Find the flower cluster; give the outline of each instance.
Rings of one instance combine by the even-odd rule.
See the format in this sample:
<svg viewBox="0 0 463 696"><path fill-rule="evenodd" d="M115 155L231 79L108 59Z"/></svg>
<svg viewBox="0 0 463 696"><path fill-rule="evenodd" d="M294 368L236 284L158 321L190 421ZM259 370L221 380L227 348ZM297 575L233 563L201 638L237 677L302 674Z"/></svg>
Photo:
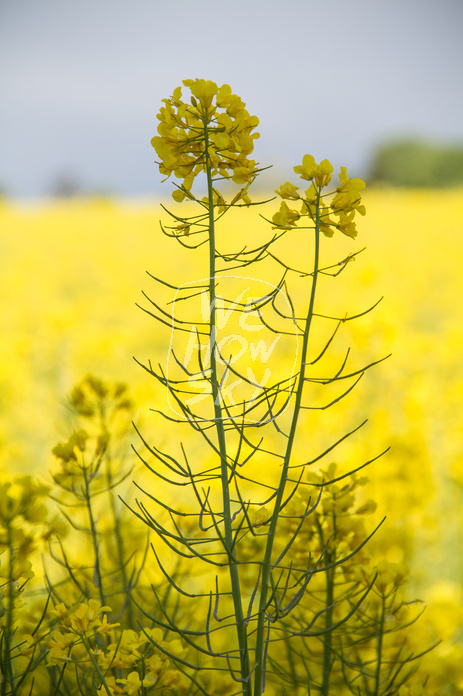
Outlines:
<svg viewBox="0 0 463 696"><path fill-rule="evenodd" d="M361 204L361 196L360 191L365 187L365 183L359 178L348 178L345 166L341 168L339 178L340 183L328 206L324 201L322 191L331 182L333 170L331 163L326 159L317 164L312 156L307 154L303 158L302 165L294 167L295 173L300 175L301 179L310 181L311 185L305 191L303 195L299 192L299 187L287 182L275 191L282 199L279 211L275 213L272 220L276 229L291 229L296 226L298 221L305 216L317 224L325 236L331 237L336 229L353 239L358 234L354 218L356 213L365 215L365 206ZM301 201L301 206L299 210L291 209L284 200ZM337 216L334 220L331 215Z"/></svg>
<svg viewBox="0 0 463 696"><path fill-rule="evenodd" d="M132 404L127 395L128 388L126 384L118 382L113 385L107 384L99 378L92 375L87 375L81 383L75 386L70 395L70 403L76 413L84 417L91 418L96 415L108 414L108 410L111 414L119 410L130 410Z"/></svg>
<svg viewBox="0 0 463 696"><path fill-rule="evenodd" d="M80 662L88 657L85 642L86 637L93 638L94 635L106 635L120 624L108 624L105 612L110 611L110 607L101 605L98 601L91 599L87 602L75 604L68 609L63 603L58 604L52 612L59 622L59 627L52 631L48 644L48 665L54 665L72 660Z"/></svg>
<svg viewBox="0 0 463 696"><path fill-rule="evenodd" d="M171 655L180 656L184 650L178 638L167 642L163 638L162 631L158 629L145 629L139 632L133 630L125 629L107 648L98 658L99 664L104 672L114 669L127 672L127 676L118 678L110 677L109 682L114 694L138 694L141 686L147 687L168 688L178 684L182 677L181 673L176 669L165 653L157 649L156 644ZM144 674L141 680L139 673Z"/></svg>
<svg viewBox="0 0 463 696"><path fill-rule="evenodd" d="M99 673L104 675L105 687L100 687L100 693L122 694L126 695L139 694L142 688L156 687L165 690L179 684L182 680L182 675L175 667L166 653L179 657L183 652L183 647L178 639L167 641L163 639L162 631L158 629L144 629L140 633L127 629L116 632L119 623L108 623L105 612L110 611L110 607L102 606L95 600L90 599L85 603L79 603L67 609L64 604L57 605L53 612L59 623L59 627L52 631L48 644L49 651L47 661L50 666L72 661L82 666L90 660L98 665ZM97 638L103 635L107 636L105 643Z"/></svg>
<svg viewBox="0 0 463 696"><path fill-rule="evenodd" d="M103 612L110 611L111 607L101 605L97 600L90 599L87 603L79 603L73 606L69 609L62 603L58 604L53 611L54 615L57 617L64 632L70 632L78 634L92 633L94 628L98 634L103 634L107 633L109 628L106 618L106 613L102 617ZM119 624L112 624L114 626Z"/></svg>
<svg viewBox="0 0 463 696"><path fill-rule="evenodd" d="M13 610L6 600L12 591L15 607L21 606L21 602L18 598L22 592L27 581L34 577L30 557L41 541L47 541L57 533L65 534L65 525L56 515L50 519L48 508L44 502L51 488L36 481L30 476L20 476L11 481L0 481L0 555L2 559L0 563L0 626L6 613Z"/></svg>
<svg viewBox="0 0 463 696"><path fill-rule="evenodd" d="M392 592L397 588L405 584L408 580L410 569L405 563L393 563L383 559L376 565L377 579L375 585L375 589L386 596Z"/></svg>
<svg viewBox="0 0 463 696"><path fill-rule="evenodd" d="M336 463L333 462L318 473L308 473L307 480L310 485L293 503L301 507L307 504L306 497L310 495L312 505L322 487L323 489L320 500L313 514L308 517L302 534L295 540L295 548L303 555L308 547L312 548L315 555L323 555L326 543L330 540L329 548L325 551L329 555L340 558L347 555L360 546L368 534L364 516L376 512L376 503L371 498L359 503L360 490L368 481L367 477L353 474L347 478L334 483L329 483L337 478L339 474ZM353 569L349 564L339 566L338 570L346 578L351 576Z"/></svg>
<svg viewBox="0 0 463 696"><path fill-rule="evenodd" d="M80 489L87 470L90 478L92 478L97 474L101 461L101 456L105 450L107 442L107 438L104 433L98 437L95 447L95 453L90 452L90 464L86 466L84 462L83 456L87 449L87 443L90 437L87 431L83 429L75 430L67 441L58 443L51 451L60 462L60 470L56 473L52 474L54 482L66 490Z"/></svg>
<svg viewBox="0 0 463 696"><path fill-rule="evenodd" d="M87 485L99 481L104 487L104 478L100 470L104 462L111 458L109 454L110 444L114 438L121 439L125 436L130 420L132 402L128 395L128 387L123 383L117 382L113 384L107 383L92 375L87 375L79 384L74 387L70 395L69 404L73 412L80 422L85 418L85 428L77 428L65 442L59 442L51 451L59 461L60 469L52 475L54 480L63 490L76 493L81 500L83 481Z"/></svg>
<svg viewBox="0 0 463 696"><path fill-rule="evenodd" d="M25 606L25 602L20 598L22 594L27 581L34 577L31 562L23 558L19 557L14 564L3 565L0 574L0 638L3 631L7 629L10 620L15 621L14 613L19 609Z"/></svg>
<svg viewBox="0 0 463 696"><path fill-rule="evenodd" d="M339 176L340 186L337 187L335 195L331 201L330 205L334 215L338 216L338 220L336 227L342 232L348 236L355 237L357 233L354 218L356 212L363 216L367 213L365 207L361 202L361 196L360 191L365 188L365 184L363 180L356 178L349 179L345 167L341 167L341 171Z"/></svg>
<svg viewBox="0 0 463 696"><path fill-rule="evenodd" d="M229 85L225 84L219 87L213 81L197 80L183 80L183 85L191 91L190 102L182 101L182 87L176 87L171 98L163 100L164 105L157 116L160 122L157 128L159 135L152 138L151 143L160 159L159 166L160 172L168 177L173 173L178 178L183 180L183 184L173 194L173 198L179 202L187 198L194 199L191 189L195 176L209 168L214 176L219 176L245 186L243 197L247 195L247 185L254 179L256 163L248 157L253 152L254 140L260 135L252 132L258 124L258 118L248 113L242 100L237 95L233 94Z"/></svg>
<svg viewBox="0 0 463 696"><path fill-rule="evenodd" d="M42 502L49 492L49 487L36 481L30 476L17 477L13 482L2 482L0 488L0 523L2 527L8 527L17 517L23 521L31 524L44 523L48 514L47 506Z"/></svg>

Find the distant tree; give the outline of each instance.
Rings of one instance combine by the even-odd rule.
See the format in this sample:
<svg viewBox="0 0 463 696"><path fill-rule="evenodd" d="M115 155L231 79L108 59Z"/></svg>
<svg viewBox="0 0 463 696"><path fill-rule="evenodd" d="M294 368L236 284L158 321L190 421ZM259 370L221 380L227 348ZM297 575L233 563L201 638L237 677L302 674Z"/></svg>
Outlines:
<svg viewBox="0 0 463 696"><path fill-rule="evenodd" d="M443 146L425 141L410 139L402 139L383 144L377 150L373 158L368 179L371 183L382 182L395 186L406 187L446 187L463 184L463 145Z"/></svg>

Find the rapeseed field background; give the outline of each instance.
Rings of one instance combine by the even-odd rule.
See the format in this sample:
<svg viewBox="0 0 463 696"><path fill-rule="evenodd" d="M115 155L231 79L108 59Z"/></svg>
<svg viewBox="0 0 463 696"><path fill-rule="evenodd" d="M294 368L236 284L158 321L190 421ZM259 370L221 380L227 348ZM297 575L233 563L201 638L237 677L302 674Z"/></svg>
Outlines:
<svg viewBox="0 0 463 696"><path fill-rule="evenodd" d="M345 312L361 312L383 297L373 313L345 325L343 341L365 365L391 353L391 357L367 373L352 398L327 413L324 433L310 431L310 417L306 419L310 439L331 438L343 426L368 417L366 434L342 450L347 461L351 455L366 460L390 446L390 451L368 468L368 496L377 501L376 519L387 516L377 540L385 560L411 566L408 594L423 600L428 608L416 627L416 642L424 649L438 639L443 642L424 659L423 671L431 674L432 693L463 694L463 680L458 666L462 657L463 565L461 550L463 531L463 367L461 356L463 341L463 277L460 260L463 256L463 190L400 190L374 187L363 195L368 215L358 223L358 240L333 238L328 252L335 260L366 246L346 272L341 297L333 298L322 286L320 304L326 313L345 304ZM153 283L144 271L180 282L202 276L197 256L191 256L160 232L160 202L88 199L26 204L3 202L0 206L0 267L1 287L0 398L2 479L25 473L49 483L49 470L56 466L51 451L58 441L66 439L71 418L65 397L86 374L129 384L136 419L161 447L177 435L174 427L158 421L150 410L165 402L165 392L132 359L164 363L169 334L134 305L143 302L142 289L153 295ZM266 223L249 209L237 225L231 213L219 233L245 242L263 235ZM294 258L302 252L295 241Z"/></svg>

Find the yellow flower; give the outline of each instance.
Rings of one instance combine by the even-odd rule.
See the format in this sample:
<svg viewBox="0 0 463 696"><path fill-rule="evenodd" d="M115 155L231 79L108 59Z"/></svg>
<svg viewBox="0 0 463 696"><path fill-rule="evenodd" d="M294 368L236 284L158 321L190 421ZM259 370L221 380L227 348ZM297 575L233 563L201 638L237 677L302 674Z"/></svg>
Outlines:
<svg viewBox="0 0 463 696"><path fill-rule="evenodd" d="M314 158L312 155L306 154L303 158L302 165L296 166L294 168L294 172L300 175L301 178L305 180L314 180L317 186L320 188L327 186L330 182L332 177L333 167L327 159L322 160L319 165L316 163Z"/></svg>
<svg viewBox="0 0 463 696"><path fill-rule="evenodd" d="M112 609L107 606L101 606L97 600L89 599L88 604L82 603L75 606L71 609L70 617L72 626L77 631L82 633L101 625L101 615L103 611L109 611Z"/></svg>
<svg viewBox="0 0 463 696"><path fill-rule="evenodd" d="M169 669L165 671L161 678L161 683L163 687L167 688L172 686L176 684L181 678L181 673L177 670L173 669Z"/></svg>
<svg viewBox="0 0 463 696"><path fill-rule="evenodd" d="M298 192L298 187L294 185L289 182L285 182L287 183L282 184L279 189L275 189L275 193L277 193L281 198L285 199L296 200L300 199L300 195Z"/></svg>
<svg viewBox="0 0 463 696"><path fill-rule="evenodd" d="M189 79L182 82L186 87L190 87L192 95L197 98L204 109L210 108L213 98L218 92L217 84L211 81L200 79L193 80Z"/></svg>
<svg viewBox="0 0 463 696"><path fill-rule="evenodd" d="M339 177L340 183L332 200L330 206L333 213L339 217L338 223L334 223L336 228L344 234L352 238L357 237L357 231L354 219L356 212L364 216L366 212L365 206L361 204L361 196L360 191L365 188L365 182L358 178L349 179L345 166L341 168Z"/></svg>
<svg viewBox="0 0 463 696"><path fill-rule="evenodd" d="M15 478L12 482L2 482L0 486L0 523L9 526L15 518L22 518L17 530L19 533L19 527L24 520L34 525L38 523L45 523L48 515L48 508L40 501L49 493L49 487L42 484L36 481L30 476L20 476ZM30 543L32 543L32 538L28 537ZM22 539L26 538L22 532Z"/></svg>
<svg viewBox="0 0 463 696"><path fill-rule="evenodd" d="M14 581L19 582L19 585L22 585L22 581L33 578L35 574L32 569L32 563L28 560L21 560L17 559L17 562L13 565L14 570L12 576Z"/></svg>
<svg viewBox="0 0 463 696"><path fill-rule="evenodd" d="M245 205L250 205L251 201L247 193L251 182L247 182L247 183L244 187L239 190L232 200L231 199L230 206L234 205L238 202L242 200Z"/></svg>
<svg viewBox="0 0 463 696"><path fill-rule="evenodd" d="M126 679L122 679L122 678L118 680L120 683L125 685L123 692L125 694L128 696L133 696L139 693L142 686L151 686L152 684L151 680L145 679L141 681L137 672L131 672Z"/></svg>
<svg viewBox="0 0 463 696"><path fill-rule="evenodd" d="M124 690L117 685L115 676L110 676L106 675L105 680L106 684L112 696L124 696ZM97 693L103 696L107 696L107 691L104 684L100 684L102 685L97 689Z"/></svg>
<svg viewBox="0 0 463 696"><path fill-rule="evenodd" d="M252 170L255 164L251 159L249 162L252 167L243 166L239 166L234 168L233 172L232 177L233 182L239 184L244 184L249 181L253 174Z"/></svg>
<svg viewBox="0 0 463 696"><path fill-rule="evenodd" d="M109 624L107 620L107 616L108 615L104 614L100 624L96 630L97 634L104 635L108 635L109 631L116 627L120 625L121 624L115 623L113 623Z"/></svg>
<svg viewBox="0 0 463 696"><path fill-rule="evenodd" d="M334 213L342 212L347 213L355 210L364 216L366 212L365 207L360 203L361 199L360 191L365 188L365 182L358 178L349 179L345 167L341 167L341 172L339 176L341 184L336 190L336 194L331 202L331 207Z"/></svg>
<svg viewBox="0 0 463 696"><path fill-rule="evenodd" d="M175 189L172 194L172 198L177 202L181 202L185 199L186 195L186 192L181 189Z"/></svg>
<svg viewBox="0 0 463 696"><path fill-rule="evenodd" d="M48 641L48 651L47 660L50 665L55 665L61 662L79 661L85 658L86 654L86 650L82 644L81 639L71 632L63 632L59 630L53 630Z"/></svg>
<svg viewBox="0 0 463 696"><path fill-rule="evenodd" d="M76 449L81 452L85 451L86 443L89 437L88 433L84 429L76 430L66 443L58 443L52 450L52 452L56 457L64 462L77 461Z"/></svg>
<svg viewBox="0 0 463 696"><path fill-rule="evenodd" d="M357 234L354 218L356 213L365 214L365 208L361 203L360 190L365 187L365 183L360 179L349 179L345 167L341 167L340 183L329 207L323 201L321 195L321 189L328 185L332 179L333 168L330 162L326 159L317 164L313 156L306 154L303 158L302 165L294 167L295 173L299 174L301 178L312 182L310 186L305 192L305 199L300 195L298 187L288 182L274 191L284 199L293 200L303 200L303 206L300 213L291 210L286 206L281 205L279 211L272 218L276 228L285 229L291 229L302 215L306 215L314 222L318 221L320 231L327 237L333 236L335 228L353 239ZM340 218L334 221L330 216L331 212Z"/></svg>
<svg viewBox="0 0 463 696"><path fill-rule="evenodd" d="M258 124L258 119L247 112L241 99L232 93L229 85L223 85L219 88L213 81L198 80L186 80L182 83L191 90L191 104L182 101L180 87L175 89L171 98L163 100L164 104L157 116L159 122L158 135L152 138L151 142L160 160L159 165L160 172L168 177L173 173L177 177L184 180L183 188L173 193L174 200L180 202L187 198L195 199L190 190L194 180L199 173L209 168L213 176L218 175L240 184L246 184L255 177L255 162L248 158L254 147L254 141L260 134L252 132Z"/></svg>
<svg viewBox="0 0 463 696"><path fill-rule="evenodd" d="M375 512L377 508L377 504L373 499L369 499L362 505L356 510L356 514L369 514Z"/></svg>
<svg viewBox="0 0 463 696"><path fill-rule="evenodd" d="M120 624L112 624L108 625L106 618L101 616L103 612L111 611L110 606L102 606L97 600L89 599L87 603L79 603L67 609L63 602L58 604L52 612L59 620L61 626L71 632L82 634L97 628L97 632L106 633L111 629Z"/></svg>
<svg viewBox="0 0 463 696"><path fill-rule="evenodd" d="M253 526L261 525L268 521L270 517L270 512L264 505L254 512L252 516L252 522Z"/></svg>
<svg viewBox="0 0 463 696"><path fill-rule="evenodd" d="M384 594L388 591L398 587L406 582L409 574L409 567L402 563L391 563L383 559L377 566L376 569L378 576L375 583L375 587L382 593Z"/></svg>
<svg viewBox="0 0 463 696"><path fill-rule="evenodd" d="M274 223L274 228L287 229L292 229L295 225L296 221L300 218L300 213L294 210L290 209L283 200L280 205L279 211L273 215L272 220Z"/></svg>
<svg viewBox="0 0 463 696"><path fill-rule="evenodd" d="M339 220L336 224L337 229L347 236L354 238L357 236L357 232L356 225L354 221L355 210L348 213L341 211L338 214L335 210L335 214L340 215Z"/></svg>

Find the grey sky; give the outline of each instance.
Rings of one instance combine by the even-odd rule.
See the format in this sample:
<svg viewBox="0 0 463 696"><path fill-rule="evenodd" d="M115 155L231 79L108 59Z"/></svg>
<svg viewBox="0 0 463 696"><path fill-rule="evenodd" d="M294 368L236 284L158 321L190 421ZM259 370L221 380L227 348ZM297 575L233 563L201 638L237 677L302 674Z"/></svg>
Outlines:
<svg viewBox="0 0 463 696"><path fill-rule="evenodd" d="M364 173L373 146L392 135L417 135L445 141L463 141L463 0L455 0L194 0L0 0L0 188L14 196L40 196L48 193L61 175L75 177L87 190L104 189L127 195L158 193L160 177L153 162L155 154L149 143L157 124L155 116L161 101L186 77L201 77L229 83L261 121L255 155L262 165L278 162L286 177L306 152L331 159L335 167L347 164L352 174Z"/></svg>

